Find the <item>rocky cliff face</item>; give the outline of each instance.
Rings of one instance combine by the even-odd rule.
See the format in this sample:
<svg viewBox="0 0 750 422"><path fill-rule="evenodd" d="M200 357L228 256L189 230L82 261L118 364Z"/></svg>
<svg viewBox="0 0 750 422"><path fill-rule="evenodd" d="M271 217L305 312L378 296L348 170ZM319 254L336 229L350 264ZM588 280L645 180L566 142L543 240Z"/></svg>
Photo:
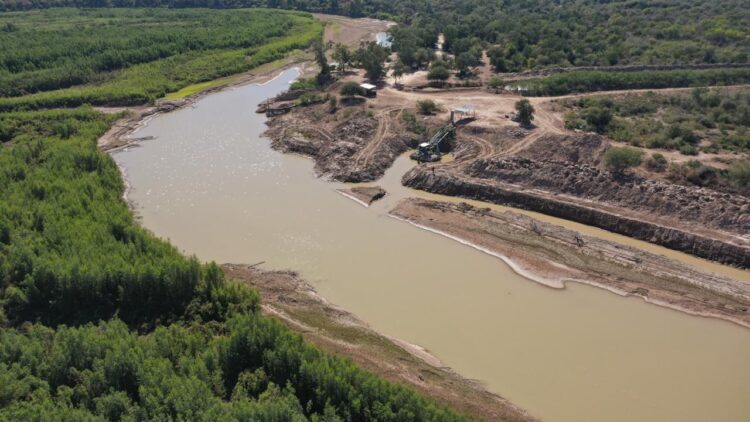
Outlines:
<svg viewBox="0 0 750 422"><path fill-rule="evenodd" d="M716 239L679 228L662 226L656 223L617 214L580 203L520 189L506 184L536 178L532 173L537 165L524 158L515 158L510 161L477 163L472 173L482 172L484 179L480 177L461 179L442 173L433 173L414 168L403 177L404 185L429 192L469 198L531 210L597 227L685 252L704 258L744 268L750 268L750 247L746 241L736 243L725 240ZM566 176L565 168L557 168L560 172L556 174L552 172L535 182L534 187L564 187L569 193L594 191L603 196L616 197L616 193L606 192L613 187L606 183L592 187L578 179L577 172L571 169ZM730 198L712 196L705 200L691 196L662 200L674 209L679 209L671 201L680 204L696 201L700 204L706 204L703 213L690 208L689 212L698 214L708 221L717 222L747 228L747 213L740 217L742 205L738 209L735 217L712 217L709 210L723 205L710 204L712 200L724 201L735 205ZM649 196L639 192L666 188L651 185L645 182L626 187L630 200L638 200L637 196ZM604 183L608 178L592 169L586 169L587 179L602 177ZM646 204L656 201L658 196L666 196L663 192L650 199L641 200ZM501 177L505 183L493 183L488 177ZM680 186L673 186L674 192L680 192Z"/></svg>

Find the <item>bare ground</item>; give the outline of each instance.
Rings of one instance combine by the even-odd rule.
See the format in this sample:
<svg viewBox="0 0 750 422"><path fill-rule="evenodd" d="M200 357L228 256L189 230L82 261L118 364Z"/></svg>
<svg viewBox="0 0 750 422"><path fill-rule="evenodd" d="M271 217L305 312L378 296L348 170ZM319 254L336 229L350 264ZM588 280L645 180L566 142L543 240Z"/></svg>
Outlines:
<svg viewBox="0 0 750 422"><path fill-rule="evenodd" d="M358 186L348 189L342 189L336 190L341 194L368 208L373 202L383 198L386 194L386 191L379 186Z"/></svg>
<svg viewBox="0 0 750 422"><path fill-rule="evenodd" d="M422 348L376 333L355 316L327 302L316 294L312 286L292 272L268 272L246 265L224 264L223 269L228 276L246 283L259 290L263 299L262 309L265 314L278 318L294 330L299 332L308 340L323 350L352 359L358 365L389 380L406 385L435 400L470 417L481 420L504 421L525 421L534 420L527 413L501 397L487 391L479 382L466 379L444 366L438 359Z"/></svg>

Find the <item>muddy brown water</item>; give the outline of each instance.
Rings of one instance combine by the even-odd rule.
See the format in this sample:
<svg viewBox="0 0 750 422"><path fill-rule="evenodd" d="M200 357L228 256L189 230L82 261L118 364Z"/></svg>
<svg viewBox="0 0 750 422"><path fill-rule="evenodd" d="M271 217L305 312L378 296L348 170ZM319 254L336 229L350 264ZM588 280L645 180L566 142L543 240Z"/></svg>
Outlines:
<svg viewBox="0 0 750 422"><path fill-rule="evenodd" d="M261 135L264 130L264 117L254 113L258 102L286 88L298 72L289 69L267 84L235 88L202 98L194 107L155 117L133 136L153 136L157 138L114 154L131 188L127 194L146 228L204 260L244 263L264 262L268 269L295 269L312 282L324 298L358 315L377 330L424 347L462 375L475 379L536 415L550 421L618 420L745 421L750 413L750 330L726 322L691 316L572 282L566 290L553 290L520 277L499 259L387 216L386 211L402 196L416 193L399 186L400 177L412 164L402 156L380 182L391 194L368 209L335 192L344 185L314 178L312 161L275 152ZM694 263L747 278L748 273L694 259ZM624 237L570 223L565 225L615 239ZM684 259L681 254L650 245L650 250Z"/></svg>

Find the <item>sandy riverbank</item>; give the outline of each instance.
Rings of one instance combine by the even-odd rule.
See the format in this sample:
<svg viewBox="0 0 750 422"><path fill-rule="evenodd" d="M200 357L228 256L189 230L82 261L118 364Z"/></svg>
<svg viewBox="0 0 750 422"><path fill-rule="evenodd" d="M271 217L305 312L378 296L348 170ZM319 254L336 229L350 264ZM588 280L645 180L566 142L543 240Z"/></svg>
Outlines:
<svg viewBox="0 0 750 422"><path fill-rule="evenodd" d="M714 274L665 257L594 237L582 235L572 230L539 221L517 213L492 211L464 204L447 203L418 199L407 199L400 202L389 214L418 226L449 237L505 260L518 274L551 287L563 289L566 281L574 281L606 289L621 295L642 297L647 302L671 308L695 315L718 318L750 328L750 284Z"/></svg>

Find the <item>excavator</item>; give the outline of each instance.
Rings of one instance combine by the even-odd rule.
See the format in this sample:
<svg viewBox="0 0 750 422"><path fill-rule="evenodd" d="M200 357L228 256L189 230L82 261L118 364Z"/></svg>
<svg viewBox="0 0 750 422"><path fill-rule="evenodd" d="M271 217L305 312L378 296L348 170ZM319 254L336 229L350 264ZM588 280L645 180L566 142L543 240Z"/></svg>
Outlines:
<svg viewBox="0 0 750 422"><path fill-rule="evenodd" d="M454 134L457 126L468 123L476 118L472 106L465 106L460 109L452 110L450 116L450 123L438 129L435 134L431 137L429 141L419 144L416 152L412 154L412 158L419 162L433 162L441 160L440 146L442 141ZM456 114L461 118L457 121L455 120Z"/></svg>
<svg viewBox="0 0 750 422"><path fill-rule="evenodd" d="M439 161L441 157L440 145L442 141L455 132L455 125L452 123L440 128L432 137L428 142L424 142L419 145L415 154L414 157L418 162L430 162Z"/></svg>

